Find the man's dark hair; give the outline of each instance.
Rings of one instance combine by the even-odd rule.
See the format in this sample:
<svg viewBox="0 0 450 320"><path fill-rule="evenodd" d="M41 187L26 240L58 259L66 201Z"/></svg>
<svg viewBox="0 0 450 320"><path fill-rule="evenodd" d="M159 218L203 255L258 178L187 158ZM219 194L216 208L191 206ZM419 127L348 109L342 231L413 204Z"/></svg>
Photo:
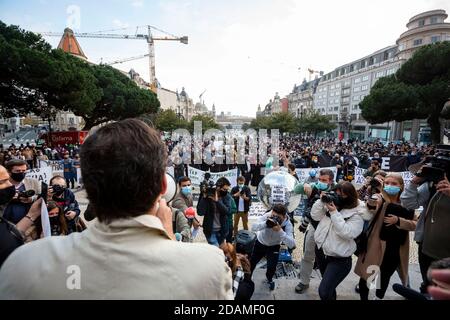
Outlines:
<svg viewBox="0 0 450 320"><path fill-rule="evenodd" d="M329 176L331 181L335 180L334 179L334 172L332 170L328 169L322 169L319 171L319 175L325 175Z"/></svg>
<svg viewBox="0 0 450 320"><path fill-rule="evenodd" d="M162 185L165 174L167 159L166 149L157 132L142 121L135 119L127 119L122 121L109 124L99 129L87 138L82 146L80 155L83 181L90 203L99 221L107 223L117 219L139 216L147 213L154 205L158 197L162 192Z"/></svg>
<svg viewBox="0 0 450 320"><path fill-rule="evenodd" d="M183 176L179 178L178 183L180 185L180 187L183 182L187 182L187 181L191 182L191 179L190 178L186 176Z"/></svg>
<svg viewBox="0 0 450 320"><path fill-rule="evenodd" d="M286 215L287 211L287 209L285 205L279 204L275 204L272 209L272 210L278 214L280 214L284 216Z"/></svg>
<svg viewBox="0 0 450 320"><path fill-rule="evenodd" d="M226 178L224 177L219 178L216 182L216 186L220 187L227 186L231 186L231 185L230 181Z"/></svg>
<svg viewBox="0 0 450 320"><path fill-rule="evenodd" d="M289 165L288 163L288 167L291 171L295 171L295 165L291 163Z"/></svg>
<svg viewBox="0 0 450 320"><path fill-rule="evenodd" d="M244 176L239 176L237 179L237 181L244 181L245 183L245 179L246 180Z"/></svg>
<svg viewBox="0 0 450 320"><path fill-rule="evenodd" d="M54 180L57 179L61 179L65 181L66 180L63 176L59 175L56 175L52 177L49 182L49 185L52 185Z"/></svg>
<svg viewBox="0 0 450 320"><path fill-rule="evenodd" d="M9 160L5 165L5 168L10 172L11 172L12 168L16 166L20 166L27 165L28 168L28 166L27 162L25 160L17 159L11 159L13 160Z"/></svg>

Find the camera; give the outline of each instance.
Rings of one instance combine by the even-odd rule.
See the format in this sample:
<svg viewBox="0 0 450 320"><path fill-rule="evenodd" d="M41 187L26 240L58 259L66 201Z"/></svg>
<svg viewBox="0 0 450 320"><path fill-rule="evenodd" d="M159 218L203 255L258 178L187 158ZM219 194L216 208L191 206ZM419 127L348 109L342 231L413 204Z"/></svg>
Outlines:
<svg viewBox="0 0 450 320"><path fill-rule="evenodd" d="M370 195L371 196L376 193L381 193L382 186L381 182L374 178L372 178L369 183L370 189L371 190Z"/></svg>
<svg viewBox="0 0 450 320"><path fill-rule="evenodd" d="M214 197L216 193L217 188L214 182L213 181L209 181L205 180L201 182L200 186L200 190L204 197Z"/></svg>
<svg viewBox="0 0 450 320"><path fill-rule="evenodd" d="M32 197L37 193L33 190L28 190L20 192L18 194L19 199L20 198L28 198Z"/></svg>
<svg viewBox="0 0 450 320"><path fill-rule="evenodd" d="M53 194L54 193L59 194L64 192L64 187L63 187L59 185L52 185Z"/></svg>
<svg viewBox="0 0 450 320"><path fill-rule="evenodd" d="M416 173L416 176L424 179L425 182L432 182L436 184L440 181L445 179L445 176L450 177L450 146L446 145L437 145L437 152L435 156L426 157L425 161L427 164L420 170Z"/></svg>
<svg viewBox="0 0 450 320"><path fill-rule="evenodd" d="M333 203L334 203L336 207L339 207L341 203L341 201L339 195L334 191L330 191L324 193L321 198L321 201L326 204Z"/></svg>
<svg viewBox="0 0 450 320"><path fill-rule="evenodd" d="M282 221L281 220L278 216L272 216L268 218L267 218L266 222L266 226L267 228L271 228L277 225L281 225Z"/></svg>

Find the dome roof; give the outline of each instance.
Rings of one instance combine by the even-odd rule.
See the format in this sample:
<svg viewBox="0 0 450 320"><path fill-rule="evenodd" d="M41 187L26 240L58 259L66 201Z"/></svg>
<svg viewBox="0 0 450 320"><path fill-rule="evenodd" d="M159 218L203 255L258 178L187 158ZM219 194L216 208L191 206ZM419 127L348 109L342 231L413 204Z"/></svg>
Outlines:
<svg viewBox="0 0 450 320"><path fill-rule="evenodd" d="M73 30L69 29L71 28L66 28L58 46L58 49L62 49L64 52L69 53L76 56L81 58L87 60L87 58L84 53L75 36Z"/></svg>

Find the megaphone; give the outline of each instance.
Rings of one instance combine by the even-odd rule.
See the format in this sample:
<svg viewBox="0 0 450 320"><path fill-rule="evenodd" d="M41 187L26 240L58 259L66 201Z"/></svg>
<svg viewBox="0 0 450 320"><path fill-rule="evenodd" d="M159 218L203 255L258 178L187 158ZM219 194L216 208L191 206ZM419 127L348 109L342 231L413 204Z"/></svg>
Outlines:
<svg viewBox="0 0 450 320"><path fill-rule="evenodd" d="M174 177L171 174L167 173L166 174L167 187L166 191L162 196L162 198L166 200L167 204L168 203L173 200L177 193L177 184Z"/></svg>

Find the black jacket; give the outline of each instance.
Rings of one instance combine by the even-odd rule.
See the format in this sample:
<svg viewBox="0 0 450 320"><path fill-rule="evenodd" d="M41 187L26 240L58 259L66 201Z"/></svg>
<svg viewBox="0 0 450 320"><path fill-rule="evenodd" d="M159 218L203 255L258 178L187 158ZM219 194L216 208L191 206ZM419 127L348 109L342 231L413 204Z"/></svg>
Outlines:
<svg viewBox="0 0 450 320"><path fill-rule="evenodd" d="M215 202L209 198L201 198L197 206L197 211L200 216L204 216L203 223L203 232L208 239L211 236L213 229L214 216L217 210L220 216L221 234L224 239L228 234L229 229L228 222L228 208L220 201Z"/></svg>
<svg viewBox="0 0 450 320"><path fill-rule="evenodd" d="M250 204L251 202L251 192L250 188L244 185L243 189L241 190L246 194L244 195L250 199L250 200L246 201L245 199L244 201L244 211L247 212L249 211ZM232 188L231 193L235 202L237 210L238 212L239 210L239 202L240 196L235 197L233 195L239 191L239 187L237 186L236 186Z"/></svg>

